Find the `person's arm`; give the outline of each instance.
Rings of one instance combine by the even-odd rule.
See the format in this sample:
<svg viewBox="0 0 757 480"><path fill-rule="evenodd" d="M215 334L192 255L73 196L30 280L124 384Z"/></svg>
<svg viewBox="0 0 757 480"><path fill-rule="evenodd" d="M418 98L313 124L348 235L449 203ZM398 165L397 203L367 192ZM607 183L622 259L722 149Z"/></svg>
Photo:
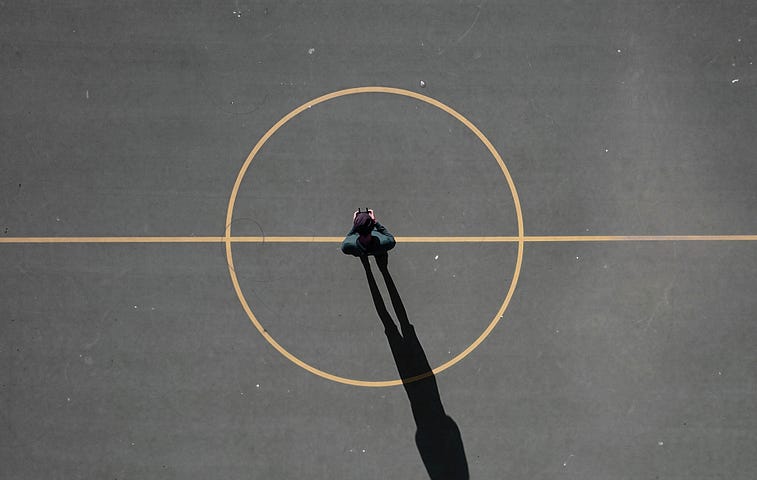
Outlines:
<svg viewBox="0 0 757 480"><path fill-rule="evenodd" d="M392 249L396 244L394 237L383 225L376 221L374 227L377 233L380 234L376 236L379 240L381 248L386 251Z"/></svg>
<svg viewBox="0 0 757 480"><path fill-rule="evenodd" d="M359 256L359 253L356 253L357 248L355 244L359 235L353 231L354 227L348 234L343 241L341 247L342 252L346 254L354 255L355 256Z"/></svg>

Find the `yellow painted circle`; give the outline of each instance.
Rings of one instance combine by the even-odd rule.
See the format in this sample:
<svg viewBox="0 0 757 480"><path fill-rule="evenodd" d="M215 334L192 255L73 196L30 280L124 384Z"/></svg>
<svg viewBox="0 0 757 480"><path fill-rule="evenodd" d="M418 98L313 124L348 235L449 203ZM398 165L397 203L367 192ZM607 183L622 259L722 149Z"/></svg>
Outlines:
<svg viewBox="0 0 757 480"><path fill-rule="evenodd" d="M241 289L236 275L233 261L231 228L235 203L241 183L255 156L272 135L295 116L315 105L343 96L366 93L383 93L409 97L432 105L444 111L462 123L475 134L487 148L499 165L506 179L513 198L517 218L518 234L518 249L515 269L509 289L502 304L493 319L477 339L458 355L431 371L435 374L441 372L459 362L480 345L496 326L503 315L514 293L521 269L524 245L524 232L521 208L516 188L509 172L500 155L483 133L465 117L450 107L435 99L415 92L391 87L369 86L341 90L327 94L312 100L298 107L282 118L264 134L254 147L241 168L231 193L226 216L225 246L230 276L237 295L245 311L254 325L263 337L280 353L295 364L316 375L337 382L356 386L381 387L399 385L403 383L402 379L383 381L366 381L337 376L316 368L300 359L285 349L265 330L252 311ZM405 382L417 380L428 375L420 375Z"/></svg>

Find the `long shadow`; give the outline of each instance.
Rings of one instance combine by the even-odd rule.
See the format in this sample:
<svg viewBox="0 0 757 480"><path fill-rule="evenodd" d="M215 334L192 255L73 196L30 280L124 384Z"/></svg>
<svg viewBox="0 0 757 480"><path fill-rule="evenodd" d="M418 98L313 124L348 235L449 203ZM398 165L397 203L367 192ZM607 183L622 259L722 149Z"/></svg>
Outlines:
<svg viewBox="0 0 757 480"><path fill-rule="evenodd" d="M467 462L460 432L455 422L446 414L442 404L436 380L413 326L408 319L404 306L388 269L388 255L375 256L377 265L385 281L393 307L401 328L401 334L387 310L372 271L367 257L361 257L370 289L377 312L384 326L389 345L405 390L409 399L416 426L415 441L423 462L431 479L469 479Z"/></svg>

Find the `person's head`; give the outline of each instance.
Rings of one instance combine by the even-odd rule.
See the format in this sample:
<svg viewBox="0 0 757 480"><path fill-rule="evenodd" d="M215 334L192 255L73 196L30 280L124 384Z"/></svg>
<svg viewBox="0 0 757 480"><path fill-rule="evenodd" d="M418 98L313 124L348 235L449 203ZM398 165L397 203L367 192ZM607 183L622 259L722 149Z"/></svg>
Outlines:
<svg viewBox="0 0 757 480"><path fill-rule="evenodd" d="M356 215L354 222L355 230L359 235L359 239L360 243L364 246L368 246L372 240L371 233L375 223L368 213L360 213Z"/></svg>
<svg viewBox="0 0 757 480"><path fill-rule="evenodd" d="M373 220L368 213L359 213L354 220L355 231L357 231L361 236L365 235L369 235L373 228L374 224Z"/></svg>

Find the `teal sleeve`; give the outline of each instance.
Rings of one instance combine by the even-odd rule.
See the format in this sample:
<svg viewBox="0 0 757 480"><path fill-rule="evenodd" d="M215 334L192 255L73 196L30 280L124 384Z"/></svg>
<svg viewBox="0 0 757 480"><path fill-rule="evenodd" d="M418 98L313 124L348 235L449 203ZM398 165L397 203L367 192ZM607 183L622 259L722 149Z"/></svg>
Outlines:
<svg viewBox="0 0 757 480"><path fill-rule="evenodd" d="M360 252L356 245L358 234L350 232L347 236L343 241L341 247L343 253L356 256L360 256Z"/></svg>
<svg viewBox="0 0 757 480"><path fill-rule="evenodd" d="M376 222L375 227L376 232L380 234L376 236L378 237L380 242L380 247L383 251L387 251L393 248L396 244L394 237L385 227L378 222Z"/></svg>

